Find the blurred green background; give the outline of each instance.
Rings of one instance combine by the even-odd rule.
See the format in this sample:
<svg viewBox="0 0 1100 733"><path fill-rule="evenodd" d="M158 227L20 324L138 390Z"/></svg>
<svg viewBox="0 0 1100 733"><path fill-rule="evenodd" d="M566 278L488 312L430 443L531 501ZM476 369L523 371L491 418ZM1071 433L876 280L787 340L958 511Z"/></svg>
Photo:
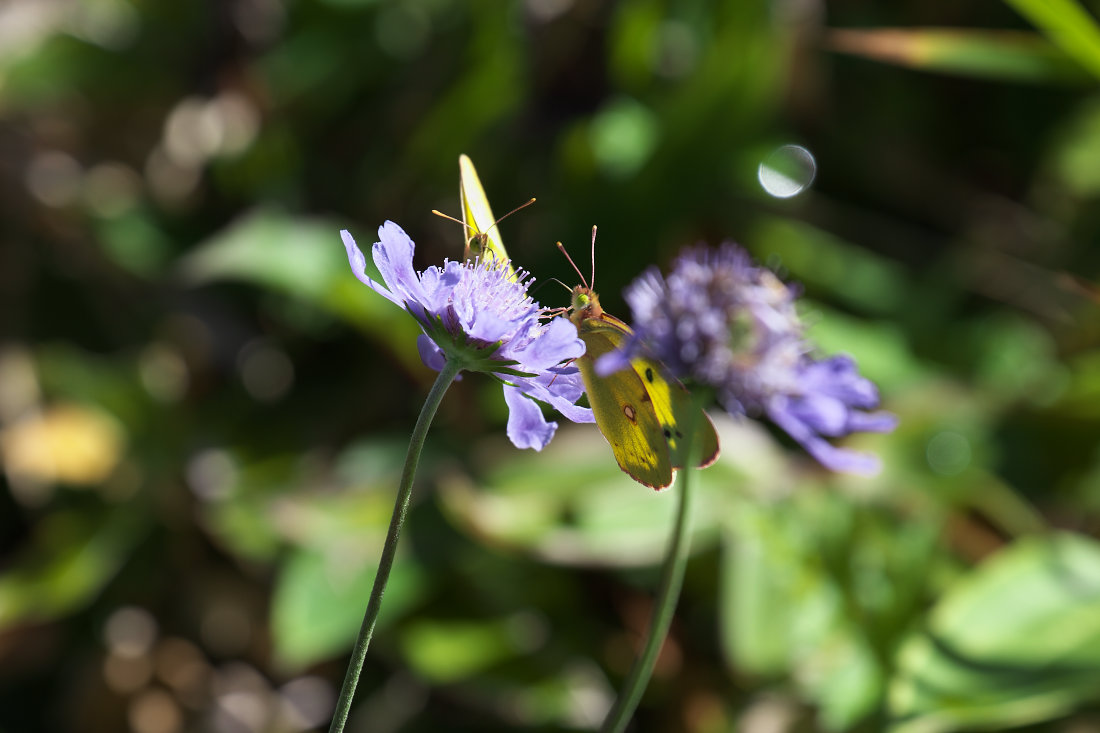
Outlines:
<svg viewBox="0 0 1100 733"><path fill-rule="evenodd" d="M682 245L733 239L805 290L804 315L824 353L851 352L902 422L896 433L848 441L885 459L877 479L829 476L776 431L749 421L718 420L725 453L703 477L692 559L678 615L634 724L634 731L946 731L971 729L1100 732L1100 249L1100 36L1090 8L1065 0L974 3L785 0L737 2L263 0L175 3L128 0L6 0L0 17L0 731L284 732L324 729L371 583L409 432L433 375L417 359L412 321L351 276L337 230L348 226L365 249L384 219L397 220L417 242L418 267L460 256L464 232L428 211L458 213L458 155L471 155L498 214L535 195L539 202L501 225L511 255L540 279L539 301L561 307L576 276L552 244L562 239L585 269L589 228L598 223L597 284L608 310L625 316L621 288L649 264L666 265ZM624 478L593 426L565 425L541 455L510 447L498 384L474 375L448 393L432 432L351 728L362 732L591 730L619 688L646 622L674 500Z"/></svg>

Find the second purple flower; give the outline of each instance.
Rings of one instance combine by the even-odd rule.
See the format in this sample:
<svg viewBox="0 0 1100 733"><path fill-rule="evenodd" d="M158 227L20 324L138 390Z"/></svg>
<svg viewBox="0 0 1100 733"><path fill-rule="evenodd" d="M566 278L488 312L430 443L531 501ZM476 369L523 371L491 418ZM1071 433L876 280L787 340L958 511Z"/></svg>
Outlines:
<svg viewBox="0 0 1100 733"><path fill-rule="evenodd" d="M635 336L622 351L604 356L596 367L604 374L626 367L632 354L643 349L665 362L676 376L714 388L719 401L730 413L769 418L830 470L873 475L881 468L876 456L834 446L829 440L857 432L888 432L896 426L896 418L888 413L868 411L878 407L879 395L873 383L860 375L854 361L845 355L822 359L814 355L795 307L797 292L766 269L754 265L748 253L733 244L725 244L717 249L698 247L682 253L666 278L655 267L643 273L624 292L632 312Z"/></svg>

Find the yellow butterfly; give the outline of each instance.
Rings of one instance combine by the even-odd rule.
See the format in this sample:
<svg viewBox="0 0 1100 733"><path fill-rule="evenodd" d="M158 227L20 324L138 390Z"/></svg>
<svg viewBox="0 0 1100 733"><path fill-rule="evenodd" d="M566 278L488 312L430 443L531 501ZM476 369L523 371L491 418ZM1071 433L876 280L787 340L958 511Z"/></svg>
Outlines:
<svg viewBox="0 0 1100 733"><path fill-rule="evenodd" d="M497 225L505 218L534 202L533 198L517 207L499 219L494 218L485 192L475 168L470 158L464 154L459 157L460 173L460 198L462 210L462 222L467 234L464 250L464 259L470 261L479 258L482 262L491 261L503 264L507 263L509 275L515 278L515 271L511 265ZM434 214L454 221L458 220L433 209Z"/></svg>
<svg viewBox="0 0 1100 733"><path fill-rule="evenodd" d="M687 425L694 425L692 441L698 451L700 468L711 465L719 455L719 444L715 428L706 413L694 405L686 388L670 374L660 361L643 355L632 357L630 367L604 377L596 374L595 363L601 356L619 348L633 333L627 324L603 311L597 295L577 270L583 284L574 287L568 313L586 347L586 352L577 362L598 427L611 446L620 468L638 482L656 489L671 485L674 468L683 468L688 459L687 444L683 431Z"/></svg>

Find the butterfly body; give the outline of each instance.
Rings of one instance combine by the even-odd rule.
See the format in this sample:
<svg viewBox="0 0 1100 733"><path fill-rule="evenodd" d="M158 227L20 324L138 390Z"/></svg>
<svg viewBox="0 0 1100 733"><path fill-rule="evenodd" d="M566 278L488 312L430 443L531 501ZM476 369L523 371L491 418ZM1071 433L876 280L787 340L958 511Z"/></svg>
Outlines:
<svg viewBox="0 0 1100 733"><path fill-rule="evenodd" d="M577 362L599 429L611 445L620 468L638 482L656 489L671 485L674 468L681 468L688 464L686 430L693 430L692 442L699 450L699 467L709 466L719 454L718 438L712 423L703 411L692 402L690 395L680 382L671 376L659 361L642 355L632 357L630 367L606 376L596 374L595 363L600 357L621 347L633 333L628 325L603 311L597 295L587 285L574 288L569 316L586 346L586 352Z"/></svg>

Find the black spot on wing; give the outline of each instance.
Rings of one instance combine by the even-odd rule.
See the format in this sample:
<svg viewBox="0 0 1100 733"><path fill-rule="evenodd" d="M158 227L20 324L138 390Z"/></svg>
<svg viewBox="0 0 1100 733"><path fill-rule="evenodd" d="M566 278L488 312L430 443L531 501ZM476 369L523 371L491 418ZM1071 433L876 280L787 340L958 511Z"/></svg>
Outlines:
<svg viewBox="0 0 1100 733"><path fill-rule="evenodd" d="M653 371L651 367L646 367L645 374L646 381L650 383L654 383L654 376Z"/></svg>

